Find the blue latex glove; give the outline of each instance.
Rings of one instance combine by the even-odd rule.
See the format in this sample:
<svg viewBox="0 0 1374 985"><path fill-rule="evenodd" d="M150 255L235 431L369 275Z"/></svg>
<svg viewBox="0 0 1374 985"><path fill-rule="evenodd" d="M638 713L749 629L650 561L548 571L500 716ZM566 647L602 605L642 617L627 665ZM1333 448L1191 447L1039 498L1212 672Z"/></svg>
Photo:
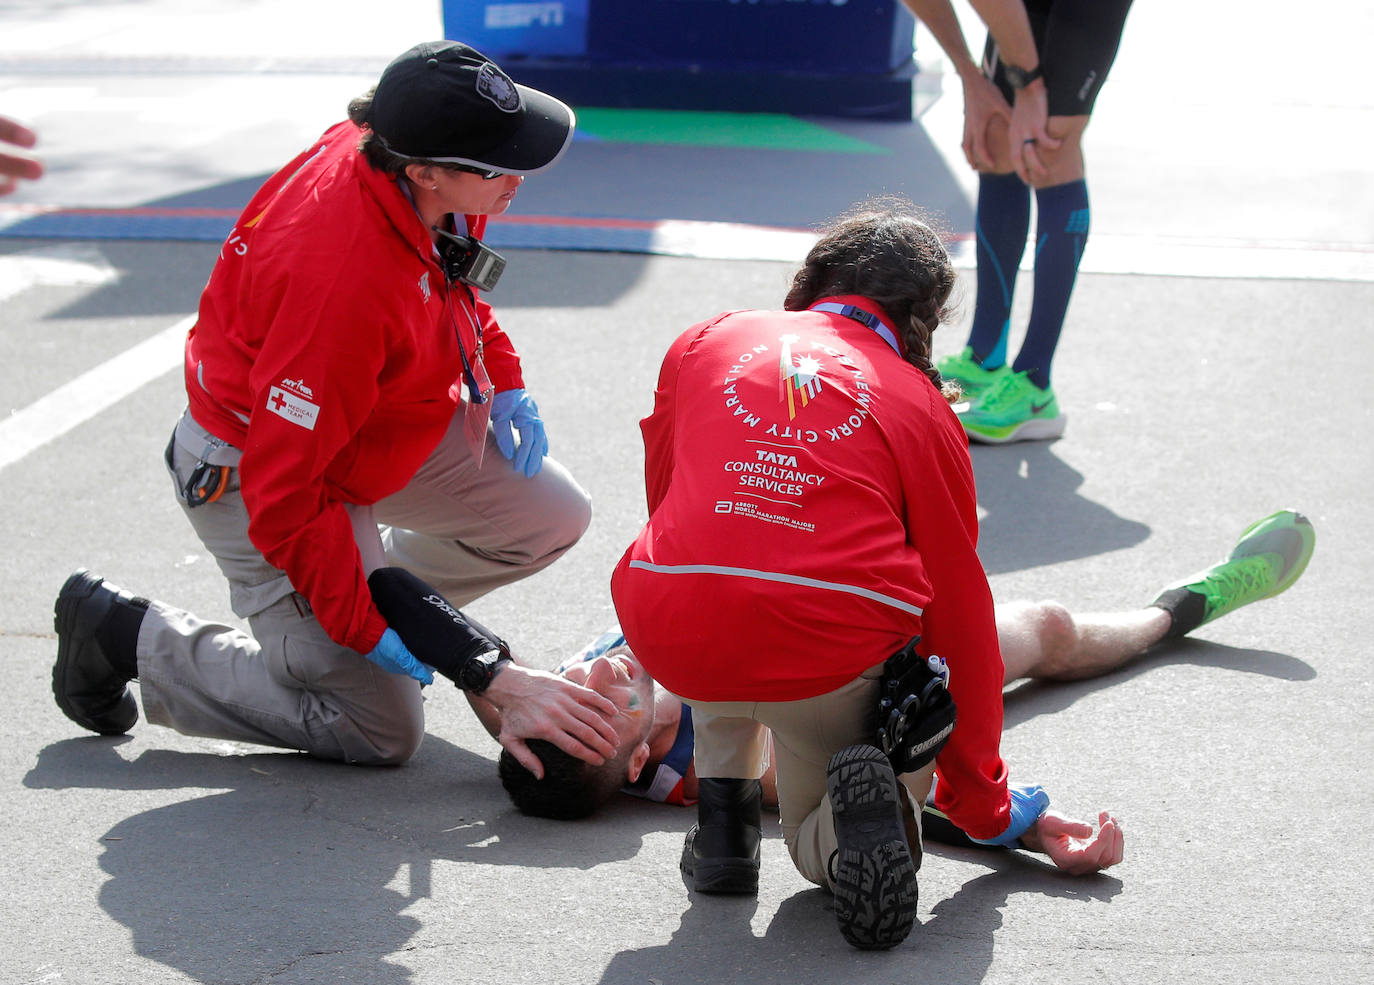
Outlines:
<svg viewBox="0 0 1374 985"><path fill-rule="evenodd" d="M544 426L535 403L522 388L497 392L493 399L491 418L498 447L505 458L513 462L514 469L530 478L539 472L549 447ZM515 443L514 431L518 431L520 439L518 450Z"/></svg>
<svg viewBox="0 0 1374 985"><path fill-rule="evenodd" d="M425 685L432 684L434 679L432 668L418 660L409 650L394 629L387 628L374 650L364 656L388 672L411 677Z"/></svg>
<svg viewBox="0 0 1374 985"><path fill-rule="evenodd" d="M1042 785L1029 785L1009 786L1011 801L1011 818L1008 828L1000 835L991 839L970 839L980 844L1015 848L1021 836L1043 816L1050 804L1050 800Z"/></svg>

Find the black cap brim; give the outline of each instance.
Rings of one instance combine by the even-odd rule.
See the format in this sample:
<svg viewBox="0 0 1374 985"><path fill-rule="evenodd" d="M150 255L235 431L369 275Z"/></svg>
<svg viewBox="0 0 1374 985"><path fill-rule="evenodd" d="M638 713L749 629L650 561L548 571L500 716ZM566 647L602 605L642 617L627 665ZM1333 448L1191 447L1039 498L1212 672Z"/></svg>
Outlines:
<svg viewBox="0 0 1374 985"><path fill-rule="evenodd" d="M576 123L575 112L562 101L539 90L515 83L524 103L523 120L519 128L499 144L474 157L458 156L431 157L436 162L461 164L518 175L538 174L552 167L566 152L572 141Z"/></svg>

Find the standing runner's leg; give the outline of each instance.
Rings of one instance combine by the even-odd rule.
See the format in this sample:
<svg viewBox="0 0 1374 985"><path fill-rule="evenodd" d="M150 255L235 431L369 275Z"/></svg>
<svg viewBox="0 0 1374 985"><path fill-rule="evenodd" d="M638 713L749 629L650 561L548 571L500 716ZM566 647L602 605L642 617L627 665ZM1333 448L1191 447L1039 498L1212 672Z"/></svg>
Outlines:
<svg viewBox="0 0 1374 985"><path fill-rule="evenodd" d="M1030 189L1013 173L1000 174L984 173L980 175L975 223L977 278L975 310L968 345L984 368L992 369L1006 364L1011 311L1017 273L1027 239L1030 215Z"/></svg>

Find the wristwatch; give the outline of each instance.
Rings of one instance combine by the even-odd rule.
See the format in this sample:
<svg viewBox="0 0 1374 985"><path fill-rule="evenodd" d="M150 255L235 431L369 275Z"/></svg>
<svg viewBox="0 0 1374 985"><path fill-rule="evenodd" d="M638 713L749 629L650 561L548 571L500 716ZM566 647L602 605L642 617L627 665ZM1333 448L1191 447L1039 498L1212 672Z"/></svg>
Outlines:
<svg viewBox="0 0 1374 985"><path fill-rule="evenodd" d="M1034 69L1026 70L1003 61L1002 68L1005 78L1012 89L1017 90L1023 89L1035 81L1042 78L1043 74L1041 66L1037 65Z"/></svg>
<svg viewBox="0 0 1374 985"><path fill-rule="evenodd" d="M502 649L494 647L469 658L459 670L458 683L461 689L469 693L480 694L487 690L495 676L504 664L511 662L511 657Z"/></svg>

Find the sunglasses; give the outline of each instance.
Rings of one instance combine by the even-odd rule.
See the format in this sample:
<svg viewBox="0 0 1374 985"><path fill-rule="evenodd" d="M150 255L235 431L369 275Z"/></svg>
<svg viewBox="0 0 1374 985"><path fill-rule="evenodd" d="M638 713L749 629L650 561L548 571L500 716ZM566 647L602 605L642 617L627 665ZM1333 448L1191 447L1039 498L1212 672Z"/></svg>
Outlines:
<svg viewBox="0 0 1374 985"><path fill-rule="evenodd" d="M491 170L457 164L445 164L444 167L454 171L478 175L484 180L489 181L497 178L503 176L504 172L497 170Z"/></svg>

